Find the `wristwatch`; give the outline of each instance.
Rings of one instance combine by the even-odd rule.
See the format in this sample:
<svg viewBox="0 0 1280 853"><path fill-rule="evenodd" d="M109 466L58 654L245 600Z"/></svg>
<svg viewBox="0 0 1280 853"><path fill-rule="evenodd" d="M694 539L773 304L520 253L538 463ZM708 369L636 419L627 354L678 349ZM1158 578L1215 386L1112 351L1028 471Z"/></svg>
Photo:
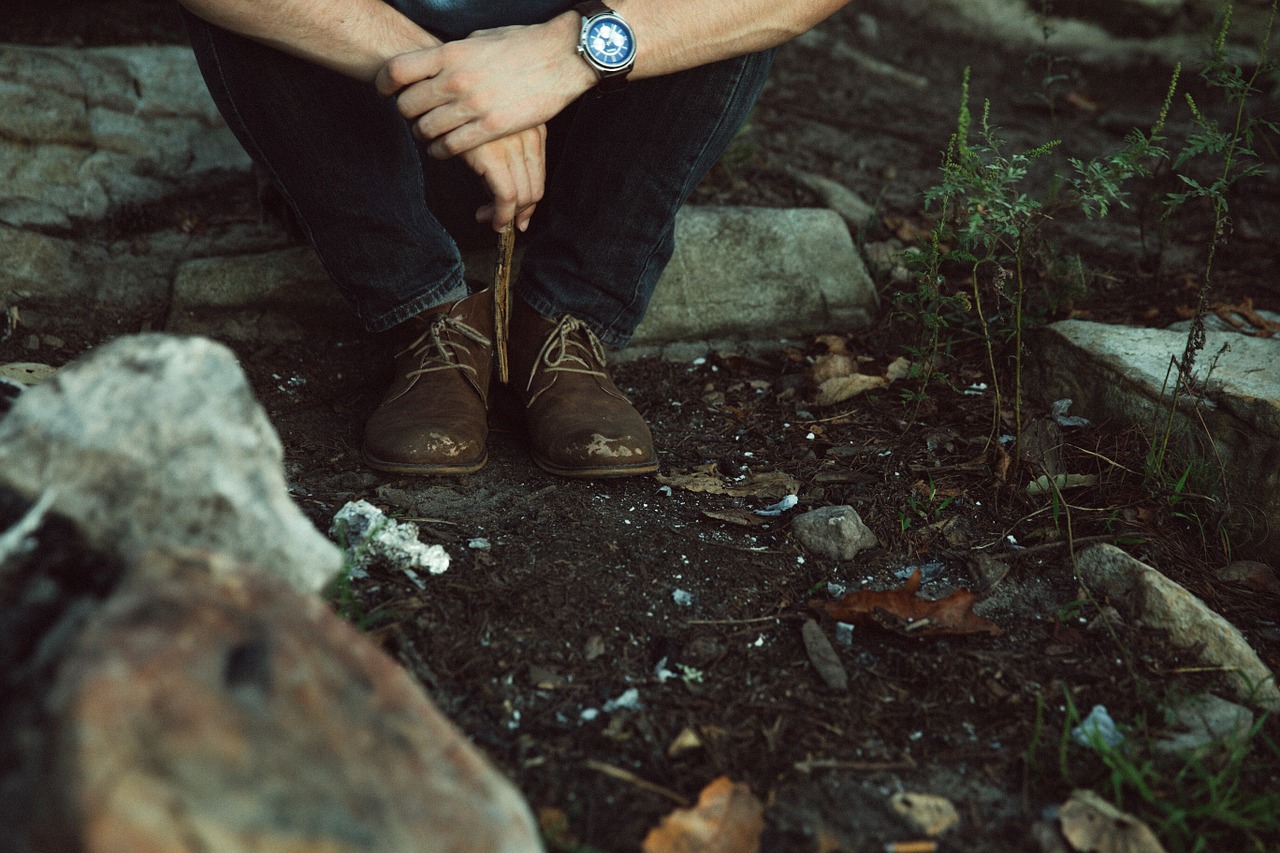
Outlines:
<svg viewBox="0 0 1280 853"><path fill-rule="evenodd" d="M590 0L573 6L583 19L577 49L578 53L599 76L599 82L594 91L604 93L617 91L625 87L627 74L633 69L636 53L636 45L633 31L623 18L599 0Z"/></svg>

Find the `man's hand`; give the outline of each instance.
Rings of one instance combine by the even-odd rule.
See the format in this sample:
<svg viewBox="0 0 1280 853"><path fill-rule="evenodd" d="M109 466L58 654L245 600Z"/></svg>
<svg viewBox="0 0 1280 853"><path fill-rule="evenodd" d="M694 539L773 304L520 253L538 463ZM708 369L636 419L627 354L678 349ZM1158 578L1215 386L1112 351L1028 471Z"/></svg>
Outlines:
<svg viewBox="0 0 1280 853"><path fill-rule="evenodd" d="M537 203L542 199L545 187L545 153L546 125L539 125L482 145L462 154L463 161L483 179L494 200L476 211L477 222L490 222L495 231L500 232L513 221L521 232L527 229Z"/></svg>
<svg viewBox="0 0 1280 853"><path fill-rule="evenodd" d="M395 95L400 113L411 121L421 138L431 140L430 153L440 159L468 152L488 143L542 125L596 83L595 74L574 52L577 14L566 14L540 25L507 27L475 32L468 38L397 56L388 62L377 75L377 89L385 96Z"/></svg>

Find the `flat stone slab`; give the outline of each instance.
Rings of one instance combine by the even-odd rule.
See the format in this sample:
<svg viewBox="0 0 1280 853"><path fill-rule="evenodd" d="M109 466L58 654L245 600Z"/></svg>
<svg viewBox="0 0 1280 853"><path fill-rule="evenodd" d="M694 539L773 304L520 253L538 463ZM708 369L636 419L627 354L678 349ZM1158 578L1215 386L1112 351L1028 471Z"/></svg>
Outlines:
<svg viewBox="0 0 1280 853"><path fill-rule="evenodd" d="M836 331L869 325L878 307L875 286L839 213L824 209L775 209L740 207L687 207L678 215L676 252L658 284L646 318L637 329L634 340L638 344L722 338L773 338L825 331Z"/></svg>
<svg viewBox="0 0 1280 853"><path fill-rule="evenodd" d="M1189 466L1200 481L1194 485L1199 493L1214 492L1224 480L1231 505L1229 522L1242 536L1232 544L1255 553L1270 550L1280 543L1280 370L1280 340L1254 337L1231 332L1209 331L1195 371L1205 386L1197 396L1183 395L1173 419L1167 467L1177 477ZM1095 421L1144 431L1149 437L1163 435L1168 416L1166 383L1171 389L1170 358L1182 356L1187 332L1114 326L1070 319L1050 326L1034 339L1027 384L1045 403L1068 397L1074 401L1070 411Z"/></svg>
<svg viewBox="0 0 1280 853"><path fill-rule="evenodd" d="M878 307L876 289L841 216L830 210L733 207L689 207L677 216L677 251L656 289L648 314L633 338L636 345L710 339L771 339L831 330L841 331L869 324ZM176 271L167 331L204 334L227 339L300 339L309 327L350 323L351 311L310 249L298 247L263 253L197 259L183 262ZM472 252L466 256L469 280L486 281L491 275L492 253Z"/></svg>

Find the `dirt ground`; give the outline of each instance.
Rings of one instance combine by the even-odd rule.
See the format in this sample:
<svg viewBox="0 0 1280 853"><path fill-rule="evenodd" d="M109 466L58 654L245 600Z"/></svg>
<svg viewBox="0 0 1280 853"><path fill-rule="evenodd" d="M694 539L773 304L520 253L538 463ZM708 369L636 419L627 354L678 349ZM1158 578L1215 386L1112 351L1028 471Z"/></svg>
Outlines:
<svg viewBox="0 0 1280 853"><path fill-rule="evenodd" d="M963 389L987 380L981 349L959 342L950 384L933 384L922 405L889 388L826 409L814 406L807 372L814 358L836 345L882 369L919 333L891 308L901 284L881 270L885 317L870 329L828 329L835 337L758 346L726 345L700 356L622 358L616 378L653 425L665 476L709 465L729 480L780 471L798 483L799 507L751 528L709 518L706 512L765 508L778 494L733 497L666 487L655 477L595 483L559 480L532 466L518 428L499 420L488 467L474 476L430 480L386 477L362 468L358 453L362 425L387 379L384 342L368 337L238 347L239 356L286 446L287 470L299 504L323 530L346 501L367 499L447 548L453 566L421 587L402 574L381 569L354 584L350 612L420 678L444 711L512 777L548 826L548 843L559 849L636 850L649 827L721 774L746 783L767 805L764 851L871 850L919 836L887 803L900 790L943 795L957 804L962 821L939 841L945 851L1029 850L1031 825L1078 786L1110 793L1105 767L1075 746L1059 761L1068 704L1084 713L1097 704L1146 735L1159 733L1162 701L1224 684L1157 632L1121 619L1101 629L1098 605L1076 584L1061 523L1045 498L1025 495L1026 472L999 477L999 454L989 445L992 399ZM941 32L929 19L907 20L890 2L863 2L835 16L822 31L928 83L922 87L803 43L780 50L772 83L741 139L698 191L694 202L794 206L820 203L787 170L795 167L837 179L876 205L880 217L856 236L866 244L918 242L927 218L921 193L932 184L957 116L963 67L970 66L975 104L990 97L992 121L1014 151L1062 138L1056 163L1118 147L1126 130L1153 123L1172 70L1152 61L1112 69L1060 58L1049 109L1043 57ZM1067 470L1099 475L1097 486L1071 493L1072 535L1113 540L1191 589L1240 628L1273 670L1280 668L1279 600L1215 579L1229 555L1142 483L1142 438L1093 426L1068 430ZM1045 319L1074 317L1164 326L1192 304L1209 232L1204 212L1192 208L1173 222L1158 264L1152 212L1139 202L1132 211L1095 224L1069 217L1054 226L1062 257L1078 251L1090 273L1088 290L1045 310ZM846 693L827 689L807 657L800 627L835 590L899 586L912 567L924 567L926 596L990 583L976 572L976 554L1006 558L1011 571L985 593L976 610L1002 628L1001 636L919 637L859 626L844 645L830 620L821 621L851 679ZM1217 255L1218 300L1278 311L1280 183L1273 139L1257 146L1267 169L1232 197L1232 233ZM63 42L73 30L87 43L173 39L175 23L162 3L67 5L57 24L30 11L11 20L9 37ZM852 504L875 533L880 546L845 563L806 552L791 533L790 518L811 508ZM157 320L91 316L36 354L58 364L97 342ZM1275 787L1280 768L1262 766L1245 783ZM1168 136L1188 132L1186 109L1175 110ZM30 359L16 335L0 356ZM1134 200L1168 189L1157 177Z"/></svg>

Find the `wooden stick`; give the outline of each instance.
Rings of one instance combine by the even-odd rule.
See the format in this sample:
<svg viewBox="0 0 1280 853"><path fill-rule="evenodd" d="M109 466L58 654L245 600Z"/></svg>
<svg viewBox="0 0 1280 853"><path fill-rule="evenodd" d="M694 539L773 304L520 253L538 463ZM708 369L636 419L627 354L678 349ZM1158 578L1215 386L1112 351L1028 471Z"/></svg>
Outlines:
<svg viewBox="0 0 1280 853"><path fill-rule="evenodd" d="M499 380L504 383L509 382L508 341L508 332L510 301L510 272L515 239L514 224L509 224L500 234L494 277L493 296L495 348Z"/></svg>
<svg viewBox="0 0 1280 853"><path fill-rule="evenodd" d="M586 767L609 776L629 783L643 790L669 799L684 807L689 807L689 800L676 792L664 787L648 781L626 770L599 761L588 759L585 763Z"/></svg>

